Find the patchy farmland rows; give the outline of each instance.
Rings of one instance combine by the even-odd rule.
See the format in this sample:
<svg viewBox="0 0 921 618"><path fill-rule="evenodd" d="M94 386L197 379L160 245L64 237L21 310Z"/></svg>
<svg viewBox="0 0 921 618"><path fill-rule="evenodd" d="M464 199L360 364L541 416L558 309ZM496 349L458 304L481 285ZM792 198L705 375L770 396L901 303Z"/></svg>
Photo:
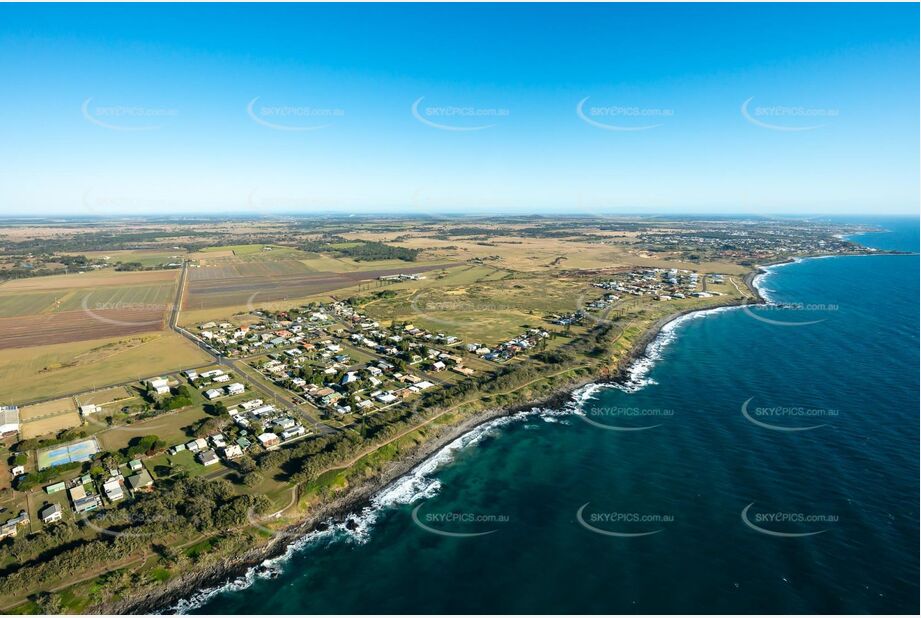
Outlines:
<svg viewBox="0 0 921 618"><path fill-rule="evenodd" d="M163 308L149 308L147 309L107 309L87 311L81 310L11 318L0 318L0 349L19 348L106 338L163 330L165 325L165 312Z"/></svg>
<svg viewBox="0 0 921 618"><path fill-rule="evenodd" d="M351 286L360 281L371 280L381 276L403 273L412 274L449 267L454 264L439 264L370 271L361 271L337 273L331 272L322 272L274 276L214 276L227 275L233 272L223 267L213 271L210 267L192 270L184 309L207 309L219 307L243 305L250 301L256 303L305 297Z"/></svg>

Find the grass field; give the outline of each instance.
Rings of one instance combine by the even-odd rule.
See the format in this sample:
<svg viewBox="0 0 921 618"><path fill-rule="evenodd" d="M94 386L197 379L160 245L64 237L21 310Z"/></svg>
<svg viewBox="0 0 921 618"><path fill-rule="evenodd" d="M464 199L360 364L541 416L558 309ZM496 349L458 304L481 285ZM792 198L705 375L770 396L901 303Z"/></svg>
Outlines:
<svg viewBox="0 0 921 618"><path fill-rule="evenodd" d="M578 298L587 292L587 283L581 280L509 272L483 266L467 266L449 270L443 277L436 276L422 281L397 284L384 289L394 292L397 296L373 300L363 305L363 310L383 322L406 321L434 332L445 332L460 337L467 342L479 342L492 345L518 334L527 327L553 328L543 319L546 314L572 311L578 308Z"/></svg>
<svg viewBox="0 0 921 618"><path fill-rule="evenodd" d="M127 250L103 251L73 252L69 255L83 255L90 259L103 259L112 264L120 262L125 263L139 263L145 267L154 267L179 262L186 257L186 251L182 249L171 249L167 250L152 249L148 250Z"/></svg>
<svg viewBox="0 0 921 618"><path fill-rule="evenodd" d="M229 251L238 256L249 255L265 252L265 248L269 245L257 244L253 244L249 245L227 245L223 246L209 247L202 249L202 253L210 253L215 252L224 253Z"/></svg>
<svg viewBox="0 0 921 618"><path fill-rule="evenodd" d="M20 403L60 395L91 390L103 386L204 364L211 360L205 353L176 333L163 332L139 336L110 338L101 340L46 345L29 348L27 354L19 349L0 350L0 403Z"/></svg>
<svg viewBox="0 0 921 618"><path fill-rule="evenodd" d="M121 426L115 427L98 432L96 436L103 450L111 451L127 447L132 439L148 435L156 435L171 446L178 443L189 441L193 437L186 432L185 428L204 418L209 418L200 405L195 405L179 411L168 413L148 419Z"/></svg>

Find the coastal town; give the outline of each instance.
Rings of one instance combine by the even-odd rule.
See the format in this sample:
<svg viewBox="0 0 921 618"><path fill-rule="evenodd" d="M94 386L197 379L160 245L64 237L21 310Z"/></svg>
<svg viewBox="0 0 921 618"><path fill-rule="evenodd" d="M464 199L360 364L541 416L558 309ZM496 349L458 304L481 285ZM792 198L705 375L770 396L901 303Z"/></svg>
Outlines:
<svg viewBox="0 0 921 618"><path fill-rule="evenodd" d="M66 359L43 375L76 368L70 383L85 387L42 396L3 397L0 417L7 455L0 465L0 546L8 563L28 566L10 574L8 600L30 607L46 606L50 598L34 590L62 580L57 560L71 560L71 549L45 564L40 557L58 544L74 544L90 563L108 551L143 573L164 572L176 577L239 546L252 546L259 530L280 530L323 510L328 497L373 479L381 483L397 461L409 462L475 420L559 393L588 380L615 378L643 349L641 334L663 319L696 309L758 301L749 279L756 270L740 263L762 256L743 241L708 255L715 246L707 232L639 234L624 244L602 224L548 247L545 221L536 226L512 229L443 225L422 238L384 243L335 235L294 247L270 241L199 248L193 251L127 249L130 255L102 260L92 272L16 279L48 284L8 300L57 298L51 308L74 306L90 330L68 331L67 338L100 337L94 330L111 323L109 334L123 337L94 351L101 360L109 349L130 353L165 335L134 335L159 328L170 337L164 363L139 357L120 381L126 359L89 381L80 374L93 366ZM775 243L768 257L775 261L823 251L851 253L861 250L823 228L795 229L800 241ZM171 557L138 562L140 534L173 538ZM198 521L177 496L210 495L213 516ZM150 265L139 270L108 268L110 260L138 259ZM493 243L512 233L536 239L533 245ZM597 254L585 264L565 255L574 248ZM226 549L201 549L201 538L222 539ZM321 288L311 267L350 269L323 275ZM694 256L667 246L697 242ZM23 330L11 344L19 347L30 332ZM649 243L656 243L657 257L649 257ZM29 391L40 394L43 381ZM143 585L155 590L156 578Z"/></svg>

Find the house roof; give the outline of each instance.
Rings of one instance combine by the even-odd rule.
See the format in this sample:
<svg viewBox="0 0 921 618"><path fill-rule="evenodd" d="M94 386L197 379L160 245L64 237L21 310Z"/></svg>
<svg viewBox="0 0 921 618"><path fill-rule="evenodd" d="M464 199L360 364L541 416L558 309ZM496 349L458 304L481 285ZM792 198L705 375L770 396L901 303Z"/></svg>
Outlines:
<svg viewBox="0 0 921 618"><path fill-rule="evenodd" d="M39 513L42 518L45 518L56 513L60 513L62 510L59 504L54 503L41 509L40 513Z"/></svg>
<svg viewBox="0 0 921 618"><path fill-rule="evenodd" d="M131 489L135 489L147 487L153 485L153 480L147 470L143 470L135 475L130 476L126 480L126 482Z"/></svg>

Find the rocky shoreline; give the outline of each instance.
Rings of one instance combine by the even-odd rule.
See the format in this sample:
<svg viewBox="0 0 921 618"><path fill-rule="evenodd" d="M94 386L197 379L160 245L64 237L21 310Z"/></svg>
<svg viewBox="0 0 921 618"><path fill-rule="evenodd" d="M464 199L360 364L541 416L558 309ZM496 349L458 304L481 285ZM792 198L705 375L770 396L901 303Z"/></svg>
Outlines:
<svg viewBox="0 0 921 618"><path fill-rule="evenodd" d="M544 398L501 409L489 409L474 415L459 424L446 429L444 433L422 444L378 475L352 487L343 495L323 505L302 521L286 528L266 543L236 557L182 575L153 591L144 590L144 595L102 605L92 609L97 614L144 614L166 612L179 601L190 597L198 592L220 586L246 574L249 569L257 567L266 560L283 555L292 542L312 532L323 529L328 521L343 519L367 506L374 495L399 478L407 474L454 440L495 419L531 409L560 407L570 401L575 390L590 383L619 383L627 379L631 364L645 356L648 347L658 336L665 325L683 316L720 307L738 306L765 302L752 282L754 278L765 271L759 268L745 276L744 283L756 298L712 307L688 309L675 312L658 320L637 340L615 373L605 378L598 376L580 378L557 388L552 394Z"/></svg>

